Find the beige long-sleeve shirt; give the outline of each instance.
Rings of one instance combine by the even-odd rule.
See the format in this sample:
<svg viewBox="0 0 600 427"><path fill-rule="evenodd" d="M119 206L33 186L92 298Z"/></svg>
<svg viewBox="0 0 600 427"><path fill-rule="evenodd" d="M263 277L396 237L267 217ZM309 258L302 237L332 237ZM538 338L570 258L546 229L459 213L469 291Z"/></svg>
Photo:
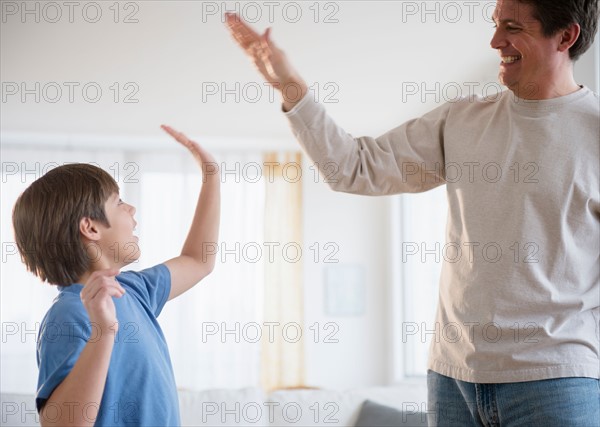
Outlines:
<svg viewBox="0 0 600 427"><path fill-rule="evenodd" d="M333 163L337 169L330 186L337 191L368 195L421 192L446 183L449 206L436 323L440 339L432 341L428 368L438 373L469 382L513 382L572 376L600 378L599 322L600 290L600 116L598 96L585 87L574 93L550 100L529 101L518 98L510 91L504 92L494 100L472 97L445 104L417 119L411 120L377 138L365 137L355 138L338 126L309 94L286 115L296 137L309 156L330 176Z"/></svg>

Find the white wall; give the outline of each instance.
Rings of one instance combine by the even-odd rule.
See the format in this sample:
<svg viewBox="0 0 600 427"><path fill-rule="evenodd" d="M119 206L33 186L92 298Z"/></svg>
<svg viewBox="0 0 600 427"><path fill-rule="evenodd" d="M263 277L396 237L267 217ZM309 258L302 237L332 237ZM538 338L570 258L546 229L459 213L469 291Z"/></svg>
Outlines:
<svg viewBox="0 0 600 427"><path fill-rule="evenodd" d="M245 55L235 46L218 15L203 15L203 5L215 5L222 11L221 2L168 2L138 1L137 23L113 23L114 13L104 1L102 19L94 24L85 22L78 7L72 24L68 22L68 9L63 8L63 19L56 23L48 22L40 5L40 23L35 22L35 15L20 16L4 13L1 31L2 62L0 66L3 82L26 83L28 88L55 83L63 87L64 94L56 104L45 101L55 96L52 90L36 104L31 95L22 103L19 96L8 95L1 113L3 131L51 132L75 134L118 135L153 137L160 134L158 125L163 122L171 123L195 135L207 136L289 138L287 124L278 113L279 99L271 101L266 87L257 103L251 103L254 92L241 95L238 103L231 94L222 102L219 96L208 96L207 84L226 88L262 86L263 82ZM477 81L497 64L497 54L487 47L492 25L482 19L483 8L479 6L471 24L466 14L457 24L443 23L443 10L425 17L427 23L421 23L421 14L408 15L403 2L353 2L328 2L337 5L336 23L323 23L327 14L335 11L320 3L319 23L315 23L311 2L291 3L302 4L303 17L295 24L289 8L285 20L280 12L269 22L268 9L262 8L262 18L255 26L261 29L273 25L273 38L285 50L306 79L320 89L320 99L327 103L338 118L346 123L364 123L355 132L380 131L421 110L401 112L398 105L402 100L402 82L455 82ZM80 92L86 83L98 84L104 93L97 103L87 102ZM134 90L123 87L128 82L137 85L136 104L124 103L124 96ZM78 83L73 102L69 103L66 82ZM120 89L118 103L113 101L115 81ZM324 99L336 89L335 104ZM14 2L32 8L37 2ZM227 7L232 9L241 3L229 2ZM126 12L121 9L120 22Z"/></svg>
<svg viewBox="0 0 600 427"><path fill-rule="evenodd" d="M304 181L304 245L308 246L317 242L322 249L326 243L335 243L335 252L331 249L321 252L317 260L305 258L305 323L310 326L318 323L321 331L320 340L306 340L307 384L314 386L325 386L342 388L369 385L386 384L388 380L387 359L391 349L388 336L386 297L389 293L388 250L388 198L370 198L334 192L320 178L317 183L312 173ZM327 315L325 308L325 271L330 266L347 266L363 268L365 273L364 291L365 295L365 306L363 315ZM339 342L333 343L325 339L328 333ZM327 261L325 254L332 255L330 261L339 261L336 265ZM336 329L324 326L330 322L336 324ZM304 170L312 164L308 161Z"/></svg>
<svg viewBox="0 0 600 427"><path fill-rule="evenodd" d="M293 146L286 122L279 113L279 97L270 98L270 92L247 58L234 44L221 21L220 14L210 16L206 10L215 7L219 12L236 7L250 16L252 11L246 4L259 5L262 17L254 26L260 30L272 25L274 39L286 52L307 81L319 89L319 98L341 123L352 124L354 133L379 133L453 96L456 88L467 95L469 82L479 82L475 89L496 81L499 55L488 46L493 30L489 17L495 1L471 2L354 1L319 3L319 23L314 22L315 7L311 2L281 2L270 20L267 7L257 2L129 2L137 6L136 23L121 23L127 14L136 11L121 4L119 23L115 23L111 3L102 3L103 16L96 24L86 22L79 7L75 9L73 23L69 23L68 9L62 6L62 20L51 24L52 9L44 9L41 2L18 2L2 1L0 69L3 85L2 132L89 134L111 140L117 135L135 138L138 145L161 136L158 124L167 122L222 146L224 136L231 139L252 138L278 140ZM576 67L577 79L592 87L596 86L598 46L597 40L594 49L580 60ZM81 88L90 83L101 88L103 94L95 104L84 99ZM21 101L21 82L31 89L39 82L41 95L38 103L31 94ZM282 10L286 4L301 4L302 16L298 23L291 22L293 7L283 17ZM40 10L38 24L35 15L19 15L24 5L32 9L37 3ZM222 101L223 89L235 89L237 83L241 90ZM62 95L56 103L49 102L55 95L53 84L62 87ZM76 84L73 103L68 100L68 83ZM136 88L135 103L126 103L124 98ZM407 96L407 85L420 88L417 94ZM4 89L12 89L19 85L19 93L12 95ZM330 13L337 23L323 22ZM8 5L19 8L15 14L9 14ZM114 102L116 83L119 89L118 102ZM262 88L256 103L254 88ZM220 92L210 96L214 84Z"/></svg>
<svg viewBox="0 0 600 427"><path fill-rule="evenodd" d="M596 34L594 43L590 48L575 64L574 69L576 81L580 84L585 85L597 93L600 89L600 32Z"/></svg>

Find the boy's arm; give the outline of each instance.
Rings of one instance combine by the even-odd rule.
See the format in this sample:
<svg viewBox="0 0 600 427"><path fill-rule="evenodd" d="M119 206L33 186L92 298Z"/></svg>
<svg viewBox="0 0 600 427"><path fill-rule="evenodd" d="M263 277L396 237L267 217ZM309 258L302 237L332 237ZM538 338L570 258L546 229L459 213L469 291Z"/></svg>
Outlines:
<svg viewBox="0 0 600 427"><path fill-rule="evenodd" d="M101 402L114 343L114 334L103 331L101 337L88 342L81 352L77 361L68 375L52 393L40 411L40 426L93 426L96 420L97 412Z"/></svg>
<svg viewBox="0 0 600 427"><path fill-rule="evenodd" d="M213 157L195 142L187 138L184 134L166 126L162 126L164 130L179 142L190 150L200 165L202 170L203 182L191 227L183 247L181 255L165 262L171 274L171 289L168 299L170 300L190 289L211 272L215 266L216 254L215 248L217 244L220 215L220 181L219 168Z"/></svg>
<svg viewBox="0 0 600 427"><path fill-rule="evenodd" d="M94 426L98 413L93 411L99 409L103 394L118 325L115 306L112 297L119 298L126 292L115 279L119 271L113 268L92 273L81 292L81 299L88 314L91 323L100 328L100 335L87 342L70 372L49 396L40 412L40 422L42 426Z"/></svg>

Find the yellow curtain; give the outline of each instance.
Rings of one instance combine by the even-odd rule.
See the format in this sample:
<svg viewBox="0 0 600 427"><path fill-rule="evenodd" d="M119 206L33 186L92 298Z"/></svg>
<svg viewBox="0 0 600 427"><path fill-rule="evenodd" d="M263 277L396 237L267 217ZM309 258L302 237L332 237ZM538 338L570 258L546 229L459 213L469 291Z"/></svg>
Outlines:
<svg viewBox="0 0 600 427"><path fill-rule="evenodd" d="M290 387L298 387L303 385L305 376L304 363L303 281L302 200L302 156L300 152L284 153L272 153L265 154L263 171L266 184L265 211L265 243L274 247L272 259L265 257L264 318L265 326L261 344L261 380L263 388L267 390Z"/></svg>

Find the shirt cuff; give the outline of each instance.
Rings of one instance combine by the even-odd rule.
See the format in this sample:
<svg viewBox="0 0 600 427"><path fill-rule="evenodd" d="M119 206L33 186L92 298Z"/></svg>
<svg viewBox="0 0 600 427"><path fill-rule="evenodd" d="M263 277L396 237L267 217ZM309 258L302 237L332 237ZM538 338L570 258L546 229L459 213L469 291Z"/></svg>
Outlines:
<svg viewBox="0 0 600 427"><path fill-rule="evenodd" d="M308 90L300 101L296 104L294 106L291 110L287 111L286 112L283 108L283 103L281 109L284 114L284 115L289 116L296 113L299 110L307 103L309 102L310 96L310 90Z"/></svg>
<svg viewBox="0 0 600 427"><path fill-rule="evenodd" d="M285 117L286 117L291 125L294 132L313 128L325 126L327 121L327 115L324 106L317 102L311 94L307 93L289 112L284 112ZM299 140L304 147L301 137Z"/></svg>

